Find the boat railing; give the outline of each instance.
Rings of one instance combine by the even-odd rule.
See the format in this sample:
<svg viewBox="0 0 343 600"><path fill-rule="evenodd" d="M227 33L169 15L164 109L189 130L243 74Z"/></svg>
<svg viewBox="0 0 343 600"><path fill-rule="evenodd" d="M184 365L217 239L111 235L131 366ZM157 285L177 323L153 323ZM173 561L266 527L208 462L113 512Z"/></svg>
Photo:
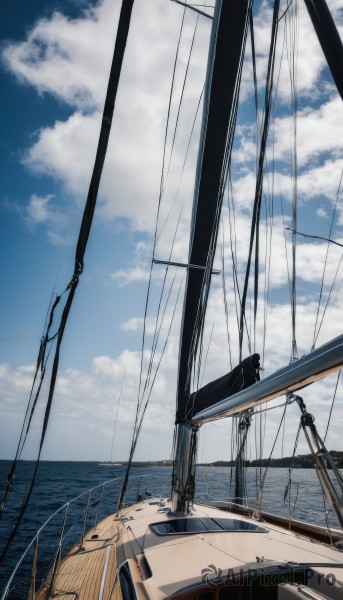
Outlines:
<svg viewBox="0 0 343 600"><path fill-rule="evenodd" d="M330 529L340 527L332 509L323 499L322 491L314 470L307 470L307 476L311 475L310 479L301 480L299 475L293 479L292 484L286 489L289 484L288 470L284 469L276 486L274 479L270 480L266 479L263 484L262 509L269 513L275 513L275 506L279 507L276 513L291 520L298 519ZM204 473L201 482L197 481L196 501L207 502L213 505L227 503L233 505L245 506L252 514L255 509L257 497L261 480L253 472L247 477L246 494L243 498L235 496L235 481L228 470L224 472L210 472Z"/></svg>
<svg viewBox="0 0 343 600"><path fill-rule="evenodd" d="M15 554L13 550L11 566L2 565L3 575L9 580L0 598L4 600L10 599L33 598L36 591L43 585L51 590L50 597L53 595L54 575L57 571L60 560L73 548L82 548L84 538L91 529L96 528L98 522L107 516L116 512L123 478L123 472L119 476L95 486L64 504L53 513L38 529L28 545L27 533L33 526L29 518L23 525L22 530L26 530L26 537L20 538L16 548L18 559L13 560ZM337 526L332 516L322 502L319 488L317 502L314 507L308 506L316 494L313 480L301 484L305 493L303 505L295 487L285 502L284 488L281 482L278 488L268 478L265 483L263 498L263 511L274 513L276 503L278 507L278 514L289 519L299 519L319 525L333 527ZM236 504L252 512L255 506L257 485L255 476L247 480L247 497L237 499L234 494L234 481L228 468L210 472L205 468L198 468L196 474L196 483L195 502L209 504L223 507ZM128 505L140 500L147 501L151 498L170 498L172 473L170 468L157 469L155 474L151 468L146 474L134 474L130 476L125 502ZM21 549L26 546L24 553Z"/></svg>
<svg viewBox="0 0 343 600"><path fill-rule="evenodd" d="M16 561L7 571L8 581L1 595L1 600L34 598L37 590L43 585L49 590L49 597L53 596L54 579L61 559L73 548L82 548L84 539L88 532L96 527L99 521L116 511L123 478L123 474L95 486L62 505L40 526L25 550ZM151 497L169 497L171 486L171 474L168 468L168 473L155 475L150 473L145 475L134 475L130 477L125 504L130 504L137 500L147 500ZM33 526L26 521L27 530ZM7 567L5 563L5 572Z"/></svg>

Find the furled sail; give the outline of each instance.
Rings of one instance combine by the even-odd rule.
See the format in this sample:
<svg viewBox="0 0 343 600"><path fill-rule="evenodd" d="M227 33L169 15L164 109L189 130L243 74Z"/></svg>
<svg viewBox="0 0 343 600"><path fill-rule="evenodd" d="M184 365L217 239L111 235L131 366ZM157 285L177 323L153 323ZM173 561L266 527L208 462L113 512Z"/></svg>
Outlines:
<svg viewBox="0 0 343 600"><path fill-rule="evenodd" d="M252 386L240 390L229 397L195 413L192 422L198 425L216 419L230 416L253 408L263 403L282 395L296 391L311 383L343 368L343 334L336 338L274 373Z"/></svg>
<svg viewBox="0 0 343 600"><path fill-rule="evenodd" d="M259 370L260 366L260 355L255 353L242 361L230 372L219 378L209 383L192 394L191 394L189 403L191 407L191 416L201 411L214 405L218 402L235 394L242 390L247 388L254 384L260 380Z"/></svg>

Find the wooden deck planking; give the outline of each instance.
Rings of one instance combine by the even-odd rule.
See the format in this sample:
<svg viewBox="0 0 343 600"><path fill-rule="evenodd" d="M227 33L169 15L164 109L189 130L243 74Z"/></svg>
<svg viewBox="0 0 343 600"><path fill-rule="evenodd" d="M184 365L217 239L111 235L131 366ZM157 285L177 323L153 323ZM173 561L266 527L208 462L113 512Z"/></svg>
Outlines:
<svg viewBox="0 0 343 600"><path fill-rule="evenodd" d="M106 600L119 598L118 594L113 590L117 567L115 542L118 534L118 524L112 515L99 523L97 527L90 530L85 536L82 549L78 547L74 547L61 562L55 579L54 596L60 600L70 600L74 598L80 600ZM37 600L46 600L47 585L39 590L36 597ZM94 534L98 536L95 540L91 538ZM104 589L100 592L102 580ZM104 568L106 570L103 580Z"/></svg>

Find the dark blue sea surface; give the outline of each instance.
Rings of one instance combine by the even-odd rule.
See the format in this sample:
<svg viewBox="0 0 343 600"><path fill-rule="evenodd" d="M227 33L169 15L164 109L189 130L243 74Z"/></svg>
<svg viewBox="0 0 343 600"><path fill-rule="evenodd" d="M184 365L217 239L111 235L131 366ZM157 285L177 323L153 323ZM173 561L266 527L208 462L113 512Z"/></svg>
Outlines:
<svg viewBox="0 0 343 600"><path fill-rule="evenodd" d="M38 546L37 585L48 572L57 550L62 528L64 524L63 549L64 554L81 540L84 527L88 529L98 521L116 510L122 481L125 473L125 466L105 466L90 462L44 462L40 464L33 493L26 513L5 558L0 564L0 598L14 568L39 529L45 524L53 513L58 512L40 533ZM288 516L292 514L293 518L324 525L326 521L325 508L315 470L309 469L293 470L289 496L284 500L286 487L289 482L288 469L271 468L268 472L264 489L262 508L267 511ZM136 500L139 494L144 498L152 496L169 497L171 488L171 467L148 466L144 467L132 467L129 485L125 500L130 503ZM228 501L234 497L234 472L228 467L198 467L196 475L196 500L201 502ZM29 486L35 463L28 461L19 461L15 481L0 523L0 552L4 549ZM34 544L32 544L12 583L9 598L16 599L26 598L30 584ZM256 470L250 467L247 471L247 493L249 505L253 506L259 483ZM7 461L0 461L0 496L2 500L11 463ZM67 505L67 509L58 509L76 497L80 498ZM336 527L335 521L330 516L330 525Z"/></svg>

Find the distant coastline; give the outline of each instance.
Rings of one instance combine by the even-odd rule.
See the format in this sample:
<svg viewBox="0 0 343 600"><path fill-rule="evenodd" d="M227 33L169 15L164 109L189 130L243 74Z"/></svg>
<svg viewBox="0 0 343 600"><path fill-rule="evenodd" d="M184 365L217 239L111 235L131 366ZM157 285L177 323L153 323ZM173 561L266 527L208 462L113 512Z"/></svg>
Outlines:
<svg viewBox="0 0 343 600"><path fill-rule="evenodd" d="M245 467L265 467L269 463L269 468L290 468L291 464L293 468L314 468L314 461L311 454L294 456L294 458L288 457L277 458L256 460L245 460ZM117 461L112 463L109 461L80 461L42 460L39 462L50 463L60 462L81 463L94 463L108 468L123 467L127 466L128 461ZM134 461L132 464L133 467L172 467L173 463L171 460L158 460L156 461ZM230 467L235 465L235 461L222 461L197 463L197 466L210 467ZM343 451L330 451L330 454L338 468L343 470ZM20 462L35 462L34 460L28 459L21 459ZM0 459L0 462L12 462L11 459Z"/></svg>
<svg viewBox="0 0 343 600"><path fill-rule="evenodd" d="M293 457L271 458L269 465L270 468L289 468L292 462L293 468L314 468L314 462L313 457L310 453L305 455L300 455ZM166 466L170 467L173 464L171 460L161 460L159 461L136 461L131 464L136 467L151 467L155 466L160 467ZM233 461L216 461L212 463L198 463L197 466L226 467L234 466L235 462ZM338 468L343 469L343 451L331 451L330 454ZM266 467L270 459L260 459L262 460L250 460L245 461L245 466L250 467ZM125 466L127 465L127 461L118 461L117 465Z"/></svg>

